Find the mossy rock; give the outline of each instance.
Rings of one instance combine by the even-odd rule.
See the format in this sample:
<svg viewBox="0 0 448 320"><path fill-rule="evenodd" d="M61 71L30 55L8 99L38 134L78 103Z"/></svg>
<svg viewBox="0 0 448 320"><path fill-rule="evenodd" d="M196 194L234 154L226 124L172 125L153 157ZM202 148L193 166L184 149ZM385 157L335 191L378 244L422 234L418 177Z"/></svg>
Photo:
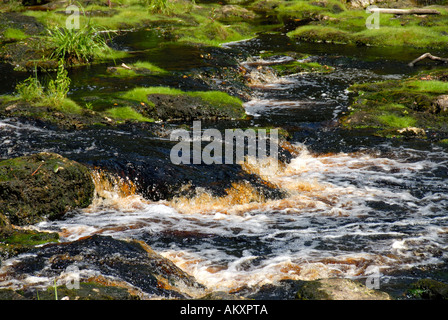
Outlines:
<svg viewBox="0 0 448 320"><path fill-rule="evenodd" d="M349 108L349 113L341 117L341 123L344 128L351 129L373 129L376 135L387 137L408 138L428 138L425 132L429 131L443 133L448 133L448 99L446 93L448 89L448 82L443 80L446 73L446 71L440 70L418 74L404 79L352 85L349 89L356 94Z"/></svg>
<svg viewBox="0 0 448 320"><path fill-rule="evenodd" d="M429 300L448 300L448 284L434 280L430 279L422 279L413 284L412 284L410 288L407 293L411 298Z"/></svg>
<svg viewBox="0 0 448 320"><path fill-rule="evenodd" d="M151 87L147 88L135 88L123 94L121 97L140 104L139 110L142 115L149 118L167 121L182 121L214 119L241 119L245 118L246 114L241 100L226 93L219 91L183 91L167 87Z"/></svg>
<svg viewBox="0 0 448 320"><path fill-rule="evenodd" d="M61 299L68 300L140 300L140 296L131 293L125 288L114 286L103 285L95 282L80 282L78 288L69 289L64 285L53 287L55 286L50 286L44 291L37 291L35 298L39 300L61 300Z"/></svg>
<svg viewBox="0 0 448 320"><path fill-rule="evenodd" d="M305 282L298 291L295 297L300 300L390 300L391 298L387 293L380 291L368 288L364 285L355 281L348 279L331 278L329 279L324 279Z"/></svg>
<svg viewBox="0 0 448 320"><path fill-rule="evenodd" d="M36 105L34 103L28 102L14 98L13 100L2 102L0 98L0 118L14 118L33 122L39 126L44 127L56 128L68 130L75 130L95 126L99 124L104 125L113 125L117 123L111 119L112 118L100 113L77 106L80 111L65 109L58 110L50 106Z"/></svg>
<svg viewBox="0 0 448 320"><path fill-rule="evenodd" d="M42 232L31 230L18 230L14 229L7 234L0 236L0 258L7 259L17 255L28 251L32 249L36 246L52 242L57 242L59 239L59 234L54 232Z"/></svg>
<svg viewBox="0 0 448 320"><path fill-rule="evenodd" d="M0 162L0 211L12 224L21 225L34 224L47 218L54 219L62 217L66 212L78 208L84 208L91 204L94 193L94 184L88 168L80 164L53 153L45 152L6 160Z"/></svg>
<svg viewBox="0 0 448 320"><path fill-rule="evenodd" d="M0 289L0 301L8 300L27 300L24 296L15 291L11 289Z"/></svg>

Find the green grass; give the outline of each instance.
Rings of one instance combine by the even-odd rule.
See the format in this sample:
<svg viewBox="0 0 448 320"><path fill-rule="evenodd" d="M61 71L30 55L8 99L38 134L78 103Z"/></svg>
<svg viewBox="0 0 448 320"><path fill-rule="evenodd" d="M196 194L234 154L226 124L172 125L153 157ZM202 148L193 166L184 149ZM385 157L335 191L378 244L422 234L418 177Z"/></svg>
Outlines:
<svg viewBox="0 0 448 320"><path fill-rule="evenodd" d="M56 48L53 52L51 58L63 59L69 63L84 63L89 62L94 58L98 56L98 52L106 51L111 49L107 45L105 36L99 32L100 30L89 23L88 25L80 29L71 29L55 27L49 30L49 36Z"/></svg>
<svg viewBox="0 0 448 320"><path fill-rule="evenodd" d="M108 109L104 112L113 118L119 120L135 120L141 122L154 122L154 119L152 119L145 117L139 113L131 107L127 106L128 107L117 107Z"/></svg>

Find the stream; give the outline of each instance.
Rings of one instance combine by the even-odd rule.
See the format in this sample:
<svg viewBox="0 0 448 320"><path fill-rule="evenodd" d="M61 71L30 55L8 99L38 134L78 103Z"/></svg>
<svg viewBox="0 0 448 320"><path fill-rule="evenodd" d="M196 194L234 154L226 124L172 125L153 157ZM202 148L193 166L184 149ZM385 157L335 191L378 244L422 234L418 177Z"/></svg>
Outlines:
<svg viewBox="0 0 448 320"><path fill-rule="evenodd" d="M261 34L255 39L226 45L227 50L256 57L263 51L308 53L317 62L335 67L335 72L299 74L282 78L275 77L252 88L251 99L245 103L246 112L253 117L245 122L227 121L203 123L203 128L263 127L268 126L281 127L289 131L296 155L280 170L264 179L281 187L288 195L282 199L269 199L259 202L234 203L227 198L206 193L196 198L164 199L163 195L150 197L141 192L125 196L113 189L104 190L104 198L81 212L70 214L62 220L40 222L36 229L61 232L61 241L72 241L94 234L108 235L115 238L141 240L210 289L229 292L244 292L245 296L255 296L263 285L286 279L305 280L332 277L347 277L362 281L372 275L380 275L380 289L400 296L408 284L423 277L447 282L448 209L448 148L426 141L397 141L341 130L337 125L338 118L346 112L351 98L347 89L352 83L403 78L416 71L406 65L418 55L417 51L392 49L358 48L340 45L293 43L284 36L276 34ZM42 151L55 152L79 162L127 173L132 181L157 179L159 172L171 170L174 180L178 174L179 182L198 172L165 167L172 144L168 137L155 136L144 126L92 129L66 131L42 127L37 124L3 119L0 123L0 158L8 158ZM129 60L145 60L165 69L183 74L203 68L217 67L201 59L197 47L167 43L155 31L138 31L133 35L127 34L116 38L113 45L122 50L141 52ZM70 96L76 101L93 94L127 90L137 86L169 85L185 90L204 90L203 85L171 75L165 77L147 76L127 81L107 77L107 64L102 64L70 71L72 82ZM25 78L25 74L15 73L6 66L2 66L0 94L11 93L15 84ZM220 165L204 170L201 179L219 179ZM22 286L10 275L0 282L1 287ZM29 274L35 284L47 281L43 275ZM21 260L19 255L4 264L9 265Z"/></svg>

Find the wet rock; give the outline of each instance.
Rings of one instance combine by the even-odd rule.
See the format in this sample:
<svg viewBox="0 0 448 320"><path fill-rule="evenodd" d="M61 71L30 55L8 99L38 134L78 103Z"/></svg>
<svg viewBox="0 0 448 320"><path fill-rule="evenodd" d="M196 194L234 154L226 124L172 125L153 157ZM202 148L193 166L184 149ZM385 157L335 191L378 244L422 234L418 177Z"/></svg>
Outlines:
<svg viewBox="0 0 448 320"><path fill-rule="evenodd" d="M33 249L37 246L51 242L58 242L59 238L59 234L52 232L40 232L32 230L27 230L15 229L11 229L9 232L0 236L0 258L7 259L22 253L29 251Z"/></svg>
<svg viewBox="0 0 448 320"><path fill-rule="evenodd" d="M6 160L0 162L0 211L12 224L23 225L36 223L46 218L53 219L60 218L67 212L74 209L87 207L91 203L94 193L94 186L89 169L82 165L56 154L43 152L27 156Z"/></svg>
<svg viewBox="0 0 448 320"><path fill-rule="evenodd" d="M27 300L25 297L18 293L13 290L9 289L0 289L0 300Z"/></svg>
<svg viewBox="0 0 448 320"><path fill-rule="evenodd" d="M167 121L179 120L186 121L204 119L230 119L234 118L239 119L245 114L242 106L236 106L228 105L219 107L205 101L201 98L182 94L178 95L168 94L148 94L148 101L152 104L144 108L145 115L150 116L154 116L159 119Z"/></svg>
<svg viewBox="0 0 448 320"><path fill-rule="evenodd" d="M414 299L435 300L448 300L448 284L434 280L430 279L421 279L414 283L408 291L407 295Z"/></svg>
<svg viewBox="0 0 448 320"><path fill-rule="evenodd" d="M368 288L362 284L349 279L336 279L331 278L305 282L301 288L297 292L296 298L300 300L390 300L391 298L387 293L373 289Z"/></svg>
<svg viewBox="0 0 448 320"><path fill-rule="evenodd" d="M67 286L56 286L56 290L54 286L49 287L44 291L27 291L24 295L30 299L35 299L38 297L39 300L56 300L56 292L58 300L140 300L139 296L131 292L125 288L114 286L109 286L94 282L80 282L78 288L69 289Z"/></svg>
<svg viewBox="0 0 448 320"><path fill-rule="evenodd" d="M11 266L10 273L19 278L26 276L47 277L52 278L59 277L69 267L77 267L80 275L80 282L87 282L83 275L88 270L109 279L119 279L130 287L135 288L152 297L179 298L189 298L191 293L201 293L204 287L191 276L182 271L169 260L156 253L148 246L141 242L120 240L107 236L94 235L74 242L48 245L30 252L30 255L24 256L18 263Z"/></svg>
<svg viewBox="0 0 448 320"><path fill-rule="evenodd" d="M102 125L100 126L116 124L116 122L109 118L99 113L84 108L80 113L76 113L65 111L64 112L55 110L49 106L36 106L31 103L19 100L15 101L2 103L0 98L0 118L12 118L26 121L34 124L39 127L54 129L76 130L88 127Z"/></svg>
<svg viewBox="0 0 448 320"><path fill-rule="evenodd" d="M50 55L52 50L50 43L43 38L37 36L45 35L46 29L44 25L36 20L36 18L15 12L5 12L0 14L0 43L4 42L0 47L0 59L13 65L16 69L21 71L30 70L34 70L35 65L40 69L50 70L46 68L49 62L45 59L45 63L40 64L42 57ZM18 32L22 35L19 39L5 39L4 36L8 30Z"/></svg>

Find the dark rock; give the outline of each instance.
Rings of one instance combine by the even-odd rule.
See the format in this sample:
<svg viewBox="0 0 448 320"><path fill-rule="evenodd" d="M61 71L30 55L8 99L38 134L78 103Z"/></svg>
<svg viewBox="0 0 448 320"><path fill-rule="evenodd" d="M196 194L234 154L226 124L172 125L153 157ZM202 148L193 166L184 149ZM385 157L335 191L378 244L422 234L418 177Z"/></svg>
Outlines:
<svg viewBox="0 0 448 320"><path fill-rule="evenodd" d="M25 297L18 293L13 290L9 289L0 289L0 300L27 300Z"/></svg>
<svg viewBox="0 0 448 320"><path fill-rule="evenodd" d="M148 101L152 104L146 107L145 111L146 115L155 117L162 120L177 120L188 121L202 119L240 119L244 113L244 109L242 107L236 108L232 106L222 107L218 107L205 101L199 97L194 97L183 94L179 95L163 94L150 94L148 97Z"/></svg>
<svg viewBox="0 0 448 320"><path fill-rule="evenodd" d="M430 279L421 279L414 283L408 291L408 295L412 298L416 298L428 300L448 300L448 284L434 280Z"/></svg>
<svg viewBox="0 0 448 320"><path fill-rule="evenodd" d="M199 293L205 288L195 280L195 279L178 268L169 260L156 253L148 246L140 242L119 240L106 236L95 235L74 242L48 245L32 251L11 267L10 272L15 278L27 275L32 275L52 278L59 276L69 267L75 266L80 270L93 270L110 279L119 279L149 295L159 297L188 298L190 292ZM88 279L80 279L82 283Z"/></svg>
<svg viewBox="0 0 448 320"><path fill-rule="evenodd" d="M130 292L125 288L114 286L103 285L95 282L83 282L79 284L79 288L70 289L65 286L56 286L56 290L54 286L49 287L44 291L29 291L24 294L30 299L34 299L38 297L39 300L56 300L56 292L58 300L131 300L140 300L139 296Z"/></svg>
<svg viewBox="0 0 448 320"><path fill-rule="evenodd" d="M48 153L38 153L32 155L6 160L0 162L0 211L12 224L23 225L36 223L46 218L53 219L60 218L70 210L87 207L91 203L94 193L94 185L89 169L82 165L56 154Z"/></svg>

